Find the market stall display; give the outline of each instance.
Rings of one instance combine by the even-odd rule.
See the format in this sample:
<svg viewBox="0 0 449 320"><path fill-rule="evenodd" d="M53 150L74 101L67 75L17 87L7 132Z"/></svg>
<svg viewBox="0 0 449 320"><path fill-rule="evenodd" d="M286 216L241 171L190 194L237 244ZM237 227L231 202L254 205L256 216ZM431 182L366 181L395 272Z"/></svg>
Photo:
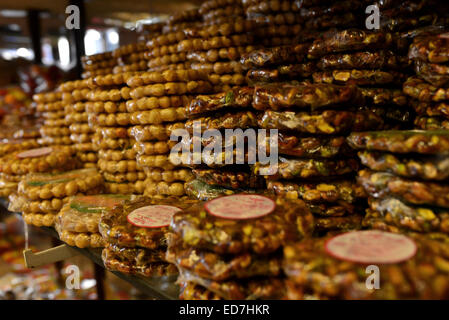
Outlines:
<svg viewBox="0 0 449 320"><path fill-rule="evenodd" d="M449 55L447 5L436 0L374 1L380 11L380 29L369 29L366 18L370 1L335 0L206 0L198 7L184 10L161 21L141 25L134 35L139 41L118 46L115 50L82 57L83 78L64 82L33 95L33 105L1 110L0 151L0 196L9 200L9 211L20 212L26 224L40 227L68 245L61 247L84 253L103 267L155 292L175 287L157 297L176 297L179 284L179 299L448 299L449 167L449 111ZM382 288L373 291L366 286L366 265L379 265ZM27 99L17 93L18 99L0 98L12 105Z"/></svg>

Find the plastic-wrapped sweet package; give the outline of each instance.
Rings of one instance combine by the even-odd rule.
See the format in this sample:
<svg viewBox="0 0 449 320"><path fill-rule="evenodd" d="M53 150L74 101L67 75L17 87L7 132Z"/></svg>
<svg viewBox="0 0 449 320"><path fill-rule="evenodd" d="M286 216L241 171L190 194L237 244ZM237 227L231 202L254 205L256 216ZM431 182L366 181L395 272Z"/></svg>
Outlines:
<svg viewBox="0 0 449 320"><path fill-rule="evenodd" d="M371 170L388 172L396 175L408 178L441 181L449 179L449 158L445 156L428 156L414 157L410 155L401 156L389 153L384 153L376 151L360 151L358 155L363 165L367 166Z"/></svg>
<svg viewBox="0 0 449 320"><path fill-rule="evenodd" d="M425 61L432 63L444 63L449 61L449 56L448 52L449 46L449 41L448 37L437 35L433 36L425 37L417 37L410 49L408 56L411 59Z"/></svg>
<svg viewBox="0 0 449 320"><path fill-rule="evenodd" d="M53 172L63 170L71 170L75 168L77 163L74 160L72 156L72 151L70 148L53 146L26 150L27 151L18 151L5 156L0 167L0 172L6 174L23 175L36 172Z"/></svg>
<svg viewBox="0 0 449 320"><path fill-rule="evenodd" d="M304 57L307 51L308 46L304 45L299 45L297 46L288 46L267 48L254 51L243 55L240 60L244 67L248 69L254 67L263 67L281 64L300 62Z"/></svg>
<svg viewBox="0 0 449 320"><path fill-rule="evenodd" d="M288 197L298 198L303 200L307 203L334 203L339 201L343 201L349 203L354 203L367 196L363 188L354 181L350 180L339 179L335 181L311 182L303 183L283 181L267 181L267 189L272 191L277 195L282 195Z"/></svg>
<svg viewBox="0 0 449 320"><path fill-rule="evenodd" d="M359 230L362 226L362 222L363 216L357 213L355 214L341 216L319 217L315 217L314 222L315 220L315 234L320 235L325 234L329 232L340 231Z"/></svg>
<svg viewBox="0 0 449 320"><path fill-rule="evenodd" d="M357 180L365 189L370 196L377 198L394 197L411 204L422 205L436 206L438 207L449 208L449 185L435 182L419 181L409 180L405 178L395 176L389 173L383 172L375 172L368 170L361 170L359 172Z"/></svg>
<svg viewBox="0 0 449 320"><path fill-rule="evenodd" d="M258 118L259 126L265 129L275 129L293 132L324 135L347 134L351 132L358 132L370 130L381 130L384 126L384 120L373 112L369 110L351 111L329 110L311 113L307 112L300 112L284 111L282 112L267 110Z"/></svg>
<svg viewBox="0 0 449 320"><path fill-rule="evenodd" d="M236 170L226 170L225 168L222 170L197 168L192 170L192 171L196 178L210 185L214 185L234 189L263 189L265 180L262 177L254 175L250 171Z"/></svg>
<svg viewBox="0 0 449 320"><path fill-rule="evenodd" d="M256 219L226 219L208 213L203 202L193 206L174 216L171 225L171 231L179 236L180 240L186 245L200 249L209 250L219 254L237 254L245 252L252 252L258 254L266 254L274 252L290 241L297 241L311 234L313 230L313 217L303 201L275 197L271 200L263 196L263 203L273 201L270 206L274 205L274 212ZM252 195L243 194L238 197L247 197L252 200ZM209 204L218 200L228 198L228 197L216 199L208 202ZM261 196L254 195L257 199Z"/></svg>
<svg viewBox="0 0 449 320"><path fill-rule="evenodd" d="M332 54L321 57L318 62L318 66L321 70L350 69L378 69L397 70L401 70L409 65L408 59L402 57L397 55L391 50L382 50L374 52L368 51L363 51L347 53Z"/></svg>
<svg viewBox="0 0 449 320"><path fill-rule="evenodd" d="M109 244L102 252L102 260L108 270L121 272L127 274L139 274L146 277L163 276L172 276L177 275L178 271L174 265L167 263L162 260L154 260L152 254L153 254L150 250L142 249L131 249L127 248L115 249ZM136 252L128 252L131 250L136 250Z"/></svg>
<svg viewBox="0 0 449 320"><path fill-rule="evenodd" d="M433 232L449 233L449 210L432 207L425 207L407 204L395 198L375 199L371 198L369 200L370 209L368 209L362 223L366 227L394 232L405 232L410 231L426 233Z"/></svg>
<svg viewBox="0 0 449 320"><path fill-rule="evenodd" d="M128 215L138 209L154 205L157 206L169 206L174 209L179 210L187 208L197 201L193 200L178 199L173 197L164 199L149 198L138 198L132 201L127 202L122 205L113 207L114 209L103 212L99 224L99 231L108 243L116 244L125 247L138 247L154 249L166 246L166 234L168 230L168 225L157 228L150 228L129 223ZM164 208L156 207L156 212L164 210Z"/></svg>
<svg viewBox="0 0 449 320"><path fill-rule="evenodd" d="M308 56L310 58L318 58L326 54L349 51L381 49L392 47L394 48L395 38L393 34L386 32L373 32L357 29L347 29L341 31L333 30L326 32L321 39L316 40L309 49Z"/></svg>
<svg viewBox="0 0 449 320"><path fill-rule="evenodd" d="M449 131L433 131L429 132L416 130L411 130L409 131L388 131L366 132L354 132L348 137L348 141L351 146L356 149L360 149L382 151L404 154L405 153L416 153L426 155L438 155L440 156L449 154Z"/></svg>
<svg viewBox="0 0 449 320"><path fill-rule="evenodd" d="M185 184L185 189L186 193L189 197L203 201L210 200L221 196L228 195L241 192L240 190L235 190L213 185L208 184L200 180L196 179Z"/></svg>
<svg viewBox="0 0 449 320"><path fill-rule="evenodd" d="M81 196L73 197L61 210L58 215L57 223L60 229L63 230L73 232L84 232L97 233L99 232L98 227L101 215L104 211L112 210L114 206L119 205L132 198L132 196L126 195L115 195L101 194L103 195Z"/></svg>
<svg viewBox="0 0 449 320"><path fill-rule="evenodd" d="M404 83L403 88L404 92L411 97L420 101L431 102L437 102L449 100L449 88L439 87L432 85L421 79L415 76L411 76Z"/></svg>
<svg viewBox="0 0 449 320"><path fill-rule="evenodd" d="M275 66L271 68L257 69L251 69L247 72L246 77L249 83L255 84L260 83L278 82L290 80L296 80L300 78L309 78L316 69L315 64L311 62L299 64L291 64L285 65Z"/></svg>
<svg viewBox="0 0 449 320"><path fill-rule="evenodd" d="M427 130L449 130L449 120L444 118L435 117L431 117L419 116L417 117L416 117L414 122L415 126L416 129Z"/></svg>
<svg viewBox="0 0 449 320"><path fill-rule="evenodd" d="M257 127L257 117L255 113L251 111L240 111L235 113L231 113L217 114L213 116L206 116L195 119L188 120L185 124L185 129L192 133L194 132L196 122L200 122L201 126L199 128L202 132L206 130L215 129L219 130L226 129L234 129L239 128L244 129Z"/></svg>
<svg viewBox="0 0 449 320"><path fill-rule="evenodd" d="M292 289L296 288L304 292L325 298L338 299L447 299L449 290L448 267L446 262L448 258L448 238L443 236L434 239L430 236L411 234L407 236L371 230L367 231L352 232L334 237L326 237L319 239L310 239L288 246L284 250L284 270L289 280L296 285ZM366 285L366 275L365 270L367 264L374 264L378 266L381 286L376 290L369 289ZM364 249L357 250L362 245ZM373 249L366 250L367 246Z"/></svg>
<svg viewBox="0 0 449 320"><path fill-rule="evenodd" d="M339 159L294 159L279 157L278 162L279 163L273 164L262 165L258 163L253 167L254 174L266 176L267 179L271 180L303 178L329 177L334 176L343 175L355 172L358 170L359 165L356 159L347 159L343 160Z"/></svg>
<svg viewBox="0 0 449 320"><path fill-rule="evenodd" d="M426 62L416 61L415 64L415 70L416 74L428 82L435 86L440 87L447 87L449 84L449 66L438 64L424 63Z"/></svg>
<svg viewBox="0 0 449 320"><path fill-rule="evenodd" d="M243 300L247 299L252 300L256 299L261 300L265 299L266 300L281 299L285 298L285 285L283 279L274 277L268 278L252 279L242 280L216 281L199 277L195 274L185 270L180 270L180 274L178 280L180 282L192 282L199 285L204 288L227 300Z"/></svg>
<svg viewBox="0 0 449 320"><path fill-rule="evenodd" d="M54 174L49 173L29 174L19 183L18 192L30 200L57 198L62 198L75 195L79 193L83 193L96 191L100 191L103 185L103 180L101 174L94 168L89 168L87 169L83 169Z"/></svg>
<svg viewBox="0 0 449 320"><path fill-rule="evenodd" d="M223 109L232 108L247 108L252 105L253 93L253 89L248 87L244 87L240 88L237 88L230 91L219 93L212 95L199 95L194 98L186 107L186 112L189 116L193 116L199 114L211 112Z"/></svg>
<svg viewBox="0 0 449 320"><path fill-rule="evenodd" d="M292 108L296 109L315 110L338 106L349 107L347 106L355 107L363 104L363 96L356 86L344 86L324 84L310 84L306 83L296 85L284 84L273 84L259 85L255 87L253 107L259 110L264 110L268 109L277 110Z"/></svg>
<svg viewBox="0 0 449 320"><path fill-rule="evenodd" d="M244 253L237 255L229 256L225 256L212 252L184 246L178 237L174 234L170 234L168 241L167 260L175 265L179 268L189 271L202 278L218 281L222 281L232 279L241 279L260 276L273 277L281 275L281 263L280 254L270 255L258 255L251 253Z"/></svg>
<svg viewBox="0 0 449 320"><path fill-rule="evenodd" d="M180 294L179 298L182 300L222 300L222 298L218 295L210 291L203 287L192 282L181 282L183 283L179 283L180 287Z"/></svg>

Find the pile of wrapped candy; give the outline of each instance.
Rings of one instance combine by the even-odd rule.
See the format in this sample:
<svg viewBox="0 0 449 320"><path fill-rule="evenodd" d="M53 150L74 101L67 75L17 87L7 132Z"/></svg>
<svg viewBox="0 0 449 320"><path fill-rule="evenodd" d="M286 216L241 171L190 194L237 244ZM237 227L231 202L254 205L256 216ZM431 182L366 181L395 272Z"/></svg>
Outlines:
<svg viewBox="0 0 449 320"><path fill-rule="evenodd" d="M439 232L447 234L449 230L448 210L449 204L447 197L449 189L448 181L449 149L449 135L447 131L381 131L373 132L353 133L349 139L350 144L359 150L359 156L362 162L367 168L359 172L358 181L364 188L368 195L369 208L363 222L364 226L372 228L386 230L394 232Z"/></svg>
<svg viewBox="0 0 449 320"><path fill-rule="evenodd" d="M413 61L416 75L408 78L404 85L404 92L412 98L410 102L416 112L415 127L418 129L430 130L449 129L449 115L448 111L449 93L449 68L448 64L449 58L449 33L441 33L434 35L429 35L425 34L416 38L410 48L408 57Z"/></svg>

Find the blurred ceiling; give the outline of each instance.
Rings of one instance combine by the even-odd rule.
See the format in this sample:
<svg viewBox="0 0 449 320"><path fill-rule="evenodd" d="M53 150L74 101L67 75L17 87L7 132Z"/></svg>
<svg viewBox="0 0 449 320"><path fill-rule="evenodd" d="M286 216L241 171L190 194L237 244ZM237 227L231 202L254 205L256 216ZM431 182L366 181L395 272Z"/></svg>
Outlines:
<svg viewBox="0 0 449 320"><path fill-rule="evenodd" d="M173 13L193 8L200 4L203 0L85 0L86 16L87 26L115 26L134 25L136 21L143 20L160 20ZM25 10L36 9L42 11L41 16L42 35L57 34L63 31L64 24L66 16L65 9L69 2L68 0L0 0L0 46L17 45L17 43L23 43L28 41L29 35Z"/></svg>

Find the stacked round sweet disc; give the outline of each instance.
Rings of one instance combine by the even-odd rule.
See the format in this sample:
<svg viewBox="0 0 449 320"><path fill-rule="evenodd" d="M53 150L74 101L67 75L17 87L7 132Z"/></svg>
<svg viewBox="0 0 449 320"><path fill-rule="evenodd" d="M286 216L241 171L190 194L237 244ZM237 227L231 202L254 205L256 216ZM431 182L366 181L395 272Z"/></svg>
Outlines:
<svg viewBox="0 0 449 320"><path fill-rule="evenodd" d="M66 171L62 173L32 173L25 176L19 183L17 195L10 196L11 201L9 210L15 212L22 212L23 216L25 222L36 226L53 226L56 215L62 207L64 203L68 202L68 197L80 194L94 194L101 193L103 186L103 181L102 177L95 168L88 168L71 171ZM62 164L64 159L60 159Z"/></svg>
<svg viewBox="0 0 449 320"><path fill-rule="evenodd" d="M204 71L208 74L211 82L216 88L216 92L222 91L234 86L240 86L246 84L244 73L239 63L240 55L254 50L254 37L250 32L255 24L245 19L243 6L240 0L210 0L202 3L199 9L203 21L203 25L196 28L187 29L191 34L189 38L179 42L178 47L179 51L187 54L187 58L191 63L191 69Z"/></svg>
<svg viewBox="0 0 449 320"><path fill-rule="evenodd" d="M130 99L130 89L126 84L127 80L133 73L122 73L95 77L93 81L96 88L89 92L88 97L89 101L86 105L89 125L95 132L92 141L98 153L98 161L97 165L105 180L105 189L106 193L121 194L143 194L145 174L136 162L136 154L132 148L134 142L128 133L128 128L131 123L130 116L126 109L126 100Z"/></svg>
<svg viewBox="0 0 449 320"><path fill-rule="evenodd" d="M192 204L192 200L182 200L171 198L156 201L152 199L140 197L129 201L125 201L122 205L117 205L111 210L104 211L101 216L99 227L100 232L106 244L102 254L104 265L108 270L117 271L128 274L139 274L145 276L168 276L177 274L176 267L166 261L165 256L168 226L172 217L175 213L187 208Z"/></svg>
<svg viewBox="0 0 449 320"><path fill-rule="evenodd" d="M436 300L449 298L449 283L447 279L447 269L441 267L438 261L447 261L449 257L448 242L418 234L402 235L375 230L367 230L345 233L334 237L310 238L285 247L283 269L287 277L287 298L293 300L313 299L362 300L402 300L411 299ZM366 279L367 266L376 266L379 286L374 288L367 285Z"/></svg>
<svg viewBox="0 0 449 320"><path fill-rule="evenodd" d="M97 155L93 146L92 141L94 130L88 125L88 118L86 110L88 95L91 90L92 84L92 78L84 80L68 81L61 84L59 89L62 93L62 98L64 106L65 116L65 122L70 133L70 138L72 142L72 147L76 157L83 167L96 167L97 159Z"/></svg>
<svg viewBox="0 0 449 320"><path fill-rule="evenodd" d="M242 55L241 60L242 67L246 72L246 76L247 82L251 85L258 83L265 83L308 79L317 68L315 62L308 61L306 57L310 42L305 42L301 44L289 46L282 46L267 48L256 49L250 53Z"/></svg>
<svg viewBox="0 0 449 320"><path fill-rule="evenodd" d="M160 30L159 35L157 32L153 32L151 37L149 36L146 37L148 40L156 37L162 34L166 34L174 32L183 31L189 28L201 26L202 22L202 18L198 8L194 8L175 13L168 18L163 24Z"/></svg>
<svg viewBox="0 0 449 320"><path fill-rule="evenodd" d="M0 158L7 156L12 153L19 151L24 151L29 149L36 148L39 146L35 139L24 139L18 138L16 139L4 139L0 141ZM23 175L9 174L2 171L0 174L0 197L6 198L17 190L17 185Z"/></svg>
<svg viewBox="0 0 449 320"><path fill-rule="evenodd" d="M404 92L412 98L411 103L417 114L415 121L415 128L427 130L449 129L449 33L442 33L435 35L428 35L417 37L414 41L410 48L408 56L413 60L416 73L416 75L408 78L403 87Z"/></svg>
<svg viewBox="0 0 449 320"><path fill-rule="evenodd" d="M189 69L190 64L185 53L178 51L178 43L183 40L188 38L188 35L182 30L177 31L172 31L150 38L146 43L147 50L144 54L147 64L147 71L153 71L174 70L181 69Z"/></svg>
<svg viewBox="0 0 449 320"><path fill-rule="evenodd" d="M368 2L364 1L353 1L349 0L331 1L313 1L275 0L243 0L246 15L248 20L256 22L258 26L254 33L261 41L263 45L267 47L287 45L291 45L299 43L301 38L308 37L312 34L334 28L344 28L360 26L362 20L365 16L364 12Z"/></svg>
<svg viewBox="0 0 449 320"><path fill-rule="evenodd" d="M313 73L312 77L315 83L341 84L345 85L352 84L359 86L362 93L368 101L363 107L371 110L386 120L386 128L410 128L413 115L409 109L406 96L401 92L402 85L406 78L408 59L397 55L397 37L392 33L381 31L375 32L359 29L348 29L340 31L330 31L314 41L308 52L308 57L315 60L319 71Z"/></svg>
<svg viewBox="0 0 449 320"><path fill-rule="evenodd" d="M143 71L147 70L147 63L145 59L145 55L146 47L145 42L137 42L122 46L112 52L112 56L116 59L116 64L111 71L115 74L130 72Z"/></svg>
<svg viewBox="0 0 449 320"><path fill-rule="evenodd" d="M380 11L380 29L402 33L406 31L419 29L419 28L434 24L438 24L441 20L442 15L446 14L444 7L443 1L433 0L414 0L410 1L404 1L400 2L390 1L378 1L376 4Z"/></svg>
<svg viewBox="0 0 449 320"><path fill-rule="evenodd" d="M364 188L369 197L369 208L363 224L368 227L396 232L405 232L409 231L449 233L449 186L448 182L449 172L449 135L447 131L418 131L389 131L354 133L348 138L350 145L359 150L359 156L363 164L369 168L359 171L358 181Z"/></svg>
<svg viewBox="0 0 449 320"><path fill-rule="evenodd" d="M82 64L84 72L82 74L83 79L91 78L100 75L112 74L113 69L117 64L117 59L114 57L112 52L106 52L82 57Z"/></svg>
<svg viewBox="0 0 449 320"><path fill-rule="evenodd" d="M191 101L191 95L212 92L212 86L207 80L207 75L201 72L193 70L167 70L162 72L144 72L133 76L127 82L131 89L130 93L131 99L126 102L131 124L135 126L128 131L135 141L133 150L137 155L137 164L145 171L147 179L145 183L145 195L152 196L158 195L163 196L180 196L185 195L184 184L192 179L192 173L180 164L172 164L169 159L171 149L178 141L169 139L174 130L183 128L186 115L185 106Z"/></svg>
<svg viewBox="0 0 449 320"><path fill-rule="evenodd" d="M372 128L382 128L383 120L373 112L357 107L363 105L364 99L359 89L352 85L318 84L303 83L295 85L278 83L255 86L253 107L264 112L259 117L259 124L262 129L279 129L277 148L279 155L278 160L264 163L257 162L254 168L254 173L265 177L267 181L267 188L279 195L303 199L317 218L317 232L336 229L359 228L361 220L359 202L364 193L355 183L354 176L358 168L358 161L346 142L346 136L353 131L363 131ZM276 145L270 145L270 149Z"/></svg>
<svg viewBox="0 0 449 320"><path fill-rule="evenodd" d="M63 100L63 92L58 90L53 92L34 94L33 99L36 104L36 111L39 112L44 120L43 124L40 129L41 138L36 139L38 143L43 146L60 145L66 145L68 146L72 144L72 140L70 138L70 132L68 124L65 117L65 103Z"/></svg>
<svg viewBox="0 0 449 320"><path fill-rule="evenodd" d="M48 147L36 148L11 152L1 158L0 167L0 172L3 183L3 191L5 196L14 194L17 190L17 185L28 173L38 173L51 172L55 173L76 168L78 164L76 160L73 159L73 155L71 149L63 146L54 146ZM34 140L31 144L27 143L27 146L36 146Z"/></svg>
<svg viewBox="0 0 449 320"><path fill-rule="evenodd" d="M285 297L281 266L283 246L292 241L298 241L311 234L313 227L313 217L301 200L290 200L283 198L271 198L259 195L240 194L222 197L206 202L199 203L174 215L171 224L166 257L168 261L175 264L179 271L178 281L185 290L180 297L188 299L189 295L227 299L280 299ZM187 287L191 292L184 292Z"/></svg>
<svg viewBox="0 0 449 320"><path fill-rule="evenodd" d="M257 127L257 116L251 106L253 89L246 87L240 87L221 93L210 95L199 95L194 98L186 109L189 119L186 123L186 128L189 133L189 138L184 138L181 142L188 154L181 155L180 160L185 164L192 168L196 179L186 185L186 190L189 196L203 200L213 199L218 196L242 192L254 192L265 188L264 179L253 174L248 165L256 151L256 141L246 142L243 133L226 138L226 131L237 132L241 130L252 130ZM210 136L214 131L221 136Z"/></svg>
<svg viewBox="0 0 449 320"><path fill-rule="evenodd" d="M61 209L58 214L55 223L55 227L61 240L72 246L83 248L88 247L104 247L106 242L99 232L99 226L101 214L106 211L111 210L114 206L118 205L131 198L129 195L107 194L75 196L70 198L67 202Z"/></svg>

